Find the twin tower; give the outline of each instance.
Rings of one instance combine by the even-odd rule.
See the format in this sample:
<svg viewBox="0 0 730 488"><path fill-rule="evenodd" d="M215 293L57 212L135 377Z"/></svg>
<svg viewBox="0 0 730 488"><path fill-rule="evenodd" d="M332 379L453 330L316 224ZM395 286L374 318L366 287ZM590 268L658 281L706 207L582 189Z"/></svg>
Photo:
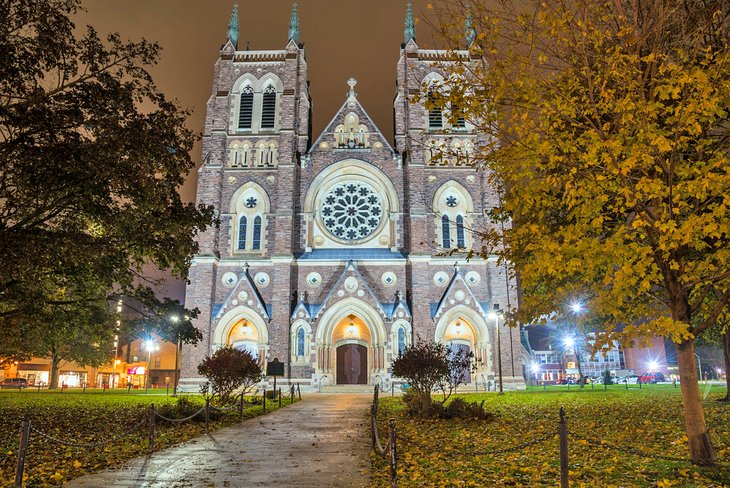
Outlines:
<svg viewBox="0 0 730 488"><path fill-rule="evenodd" d="M468 250L482 248L475 231L494 225L486 216L499 198L469 160L474 147L483 142L467 119L450 117L447 112L412 103L413 96L445 80L444 63L470 61L468 49L454 53L418 48L410 5L406 13L405 38L397 65L397 91L394 103L395 137L389 138L381 133L358 100L355 79L348 80L349 92L324 132L312 138L308 71L295 3L284 50L238 50L238 20L235 6L225 43L216 62L203 137L203 163L199 170L197 202L217 206L221 224L198 236L199 250L190 269L185 306L201 310L196 325L205 337L198 345L183 347L181 389L196 390L202 381L196 368L203 357L226 345L249 351L264 365L276 358L286 365L283 379L316 389L330 385L387 384L393 380L391 362L414 341L440 341L475 354L475 369L468 381L483 384L494 381L501 361L505 386L523 387L520 334L505 326L495 310L518 305L514 284L508 280L506 270L493 257L464 259Z"/></svg>

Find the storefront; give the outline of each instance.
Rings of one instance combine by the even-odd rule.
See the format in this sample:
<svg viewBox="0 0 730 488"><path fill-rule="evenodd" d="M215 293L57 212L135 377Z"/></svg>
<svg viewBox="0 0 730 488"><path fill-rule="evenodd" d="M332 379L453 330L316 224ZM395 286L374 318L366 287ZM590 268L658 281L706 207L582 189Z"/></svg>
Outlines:
<svg viewBox="0 0 730 488"><path fill-rule="evenodd" d="M19 363L17 366L17 377L24 378L27 380L29 385L36 386L44 386L49 384L50 364Z"/></svg>
<svg viewBox="0 0 730 488"><path fill-rule="evenodd" d="M64 371L62 370L59 375L58 385L72 388L77 387L81 387L85 385L87 381L87 372L82 370L78 371Z"/></svg>
<svg viewBox="0 0 730 488"><path fill-rule="evenodd" d="M144 387L146 378L146 368L143 366L136 366L127 369L127 385L130 385L134 388Z"/></svg>

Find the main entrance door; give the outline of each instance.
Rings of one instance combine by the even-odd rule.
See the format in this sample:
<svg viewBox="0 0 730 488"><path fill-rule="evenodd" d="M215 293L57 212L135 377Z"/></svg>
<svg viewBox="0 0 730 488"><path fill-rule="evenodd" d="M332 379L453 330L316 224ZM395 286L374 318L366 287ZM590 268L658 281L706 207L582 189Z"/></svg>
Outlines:
<svg viewBox="0 0 730 488"><path fill-rule="evenodd" d="M367 384L367 348L359 344L347 344L337 347L337 384Z"/></svg>
<svg viewBox="0 0 730 488"><path fill-rule="evenodd" d="M452 343L450 346L452 353L458 353L459 351L463 351L466 353L470 353L470 348L467 344ZM471 369L467 369L463 372L464 376L464 382L468 384L471 383Z"/></svg>

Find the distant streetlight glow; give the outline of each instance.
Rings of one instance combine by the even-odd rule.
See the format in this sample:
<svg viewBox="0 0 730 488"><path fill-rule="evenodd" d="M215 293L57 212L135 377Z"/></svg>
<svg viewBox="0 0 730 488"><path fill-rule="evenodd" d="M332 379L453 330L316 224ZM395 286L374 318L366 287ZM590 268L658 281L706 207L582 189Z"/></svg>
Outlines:
<svg viewBox="0 0 730 488"><path fill-rule="evenodd" d="M652 372L654 372L658 370L659 366L657 361L651 361L649 364L649 370Z"/></svg>
<svg viewBox="0 0 730 488"><path fill-rule="evenodd" d="M540 368L539 364L534 363L531 365L531 369L533 373L537 373L538 372Z"/></svg>
<svg viewBox="0 0 730 488"><path fill-rule="evenodd" d="M564 339L564 343L566 347L571 348L574 346L575 342L575 341L572 336L566 336Z"/></svg>
<svg viewBox="0 0 730 488"><path fill-rule="evenodd" d="M176 315L172 315L170 318L170 319L173 323L177 323L179 321L179 317Z"/></svg>
<svg viewBox="0 0 730 488"><path fill-rule="evenodd" d="M583 305L579 302L573 302L570 307L573 312L573 313L577 314L582 312L583 310Z"/></svg>

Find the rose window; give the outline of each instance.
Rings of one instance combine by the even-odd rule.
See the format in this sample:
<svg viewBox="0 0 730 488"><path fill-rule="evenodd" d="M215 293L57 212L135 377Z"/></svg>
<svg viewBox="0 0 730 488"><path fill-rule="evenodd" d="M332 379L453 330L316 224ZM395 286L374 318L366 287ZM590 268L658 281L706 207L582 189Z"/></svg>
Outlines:
<svg viewBox="0 0 730 488"><path fill-rule="evenodd" d="M337 238L350 241L362 239L371 235L380 224L382 216L382 206L380 198L371 188L363 184L354 182L336 186L328 193L324 197L322 201L321 213L322 221L326 229Z"/></svg>

